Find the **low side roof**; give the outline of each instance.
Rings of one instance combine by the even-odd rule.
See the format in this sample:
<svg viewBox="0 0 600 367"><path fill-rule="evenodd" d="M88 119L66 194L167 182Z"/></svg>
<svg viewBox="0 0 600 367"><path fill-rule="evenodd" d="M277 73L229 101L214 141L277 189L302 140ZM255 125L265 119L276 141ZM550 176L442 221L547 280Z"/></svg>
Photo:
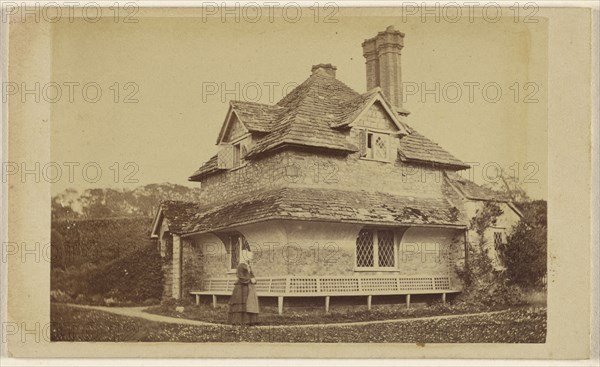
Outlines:
<svg viewBox="0 0 600 367"><path fill-rule="evenodd" d="M194 204L180 208L183 212L174 221L171 231L182 235L223 230L232 226L277 219L287 219L383 225L438 225L464 227L467 223L457 208L445 198L421 198L393 195L389 193L306 188L292 188L288 187L258 193L247 198L215 207L204 207ZM172 205L170 211L177 210L177 205ZM169 218L169 210L164 215Z"/></svg>

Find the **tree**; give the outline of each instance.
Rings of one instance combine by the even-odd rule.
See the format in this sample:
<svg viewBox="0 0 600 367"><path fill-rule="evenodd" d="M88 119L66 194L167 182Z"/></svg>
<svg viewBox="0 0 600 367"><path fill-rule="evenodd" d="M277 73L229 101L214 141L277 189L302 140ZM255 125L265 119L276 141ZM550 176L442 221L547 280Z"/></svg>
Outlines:
<svg viewBox="0 0 600 367"><path fill-rule="evenodd" d="M519 174L518 166L513 165L509 167L503 167L497 166L497 179L489 182L484 185L486 187L497 191L506 192L513 202L528 202L530 199L523 185L525 181Z"/></svg>
<svg viewBox="0 0 600 367"><path fill-rule="evenodd" d="M507 269L506 274L509 281L514 284L529 288L537 288L542 287L547 271L547 203L543 200L538 200L527 203L520 203L519 208L523 214L523 218L515 227L507 239L507 245L502 250L502 255Z"/></svg>

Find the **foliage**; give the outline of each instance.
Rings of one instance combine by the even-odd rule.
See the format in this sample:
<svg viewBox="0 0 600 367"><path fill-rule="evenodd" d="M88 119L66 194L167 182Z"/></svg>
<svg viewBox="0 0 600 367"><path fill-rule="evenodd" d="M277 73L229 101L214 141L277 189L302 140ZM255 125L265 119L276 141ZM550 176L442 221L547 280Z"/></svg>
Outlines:
<svg viewBox="0 0 600 367"><path fill-rule="evenodd" d="M138 187L132 190L128 189L95 188L86 190L80 194L75 189L68 189L52 198L51 205L53 220L59 220L85 218L100 218L134 216L153 217L161 201L166 200L199 201L200 189L167 183L162 184L150 184Z"/></svg>
<svg viewBox="0 0 600 367"><path fill-rule="evenodd" d="M477 291L469 288L485 287L494 282L494 278L493 265L487 253L485 233L489 227L495 225L498 217L503 214L502 209L495 202L485 202L483 206L470 221L469 231L474 231L477 235L477 243L467 246L468 250L465 268L459 270L459 275L461 275L467 287L466 292L473 291Z"/></svg>
<svg viewBox="0 0 600 367"><path fill-rule="evenodd" d="M528 174L528 169L534 168L526 165L522 167L523 172L519 172L519 166L514 164L509 167L498 167L497 174L498 175L496 180L489 180L484 186L493 190L504 192L515 202L524 202L531 201L525 189L524 184L528 178L518 174Z"/></svg>
<svg viewBox="0 0 600 367"><path fill-rule="evenodd" d="M132 252L143 246L154 242L149 239L152 219L143 217L139 218L133 217L129 218L116 218L81 220L52 221L51 226L52 230L51 235L52 261L51 266L66 269L72 266L78 267L87 263L99 265L108 262Z"/></svg>
<svg viewBox="0 0 600 367"><path fill-rule="evenodd" d="M134 253L120 258L101 267L96 268L85 275L85 294L96 294L122 301L142 302L149 299L160 299L162 295L163 273L160 265L161 263L160 255L155 246L142 247Z"/></svg>
<svg viewBox="0 0 600 367"><path fill-rule="evenodd" d="M519 285L526 288L539 288L543 287L543 280L547 273L547 201L539 200L534 202L520 204L520 208L523 214L523 219L519 222L508 236L507 241L507 245L502 250L502 256L507 268L506 275L510 283Z"/></svg>
<svg viewBox="0 0 600 367"><path fill-rule="evenodd" d="M162 294L162 263L155 243L149 237L150 218L111 218L105 219L52 221L51 288L57 296L52 299L62 301L70 299L78 303L104 304L105 299L113 299L117 302L130 302L141 303L149 299L160 299Z"/></svg>
<svg viewBox="0 0 600 367"><path fill-rule="evenodd" d="M467 260L464 269L458 269L459 274L465 282L465 289L457 298L457 302L472 306L483 307L514 306L526 304L524 292L518 287L507 283L504 273L495 271L492 261L487 252L486 230L495 225L498 218L504 213L497 203L487 201L471 220L469 230L477 233L477 242L468 246Z"/></svg>

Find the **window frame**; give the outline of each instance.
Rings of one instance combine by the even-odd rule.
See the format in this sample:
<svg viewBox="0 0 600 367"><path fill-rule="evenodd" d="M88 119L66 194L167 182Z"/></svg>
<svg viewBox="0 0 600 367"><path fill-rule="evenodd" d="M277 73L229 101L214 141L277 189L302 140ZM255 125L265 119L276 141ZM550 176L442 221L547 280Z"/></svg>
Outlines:
<svg viewBox="0 0 600 367"><path fill-rule="evenodd" d="M244 257L245 255L244 251L251 252L249 243L246 249L243 243L247 243L244 235L240 233L230 233L227 237L228 241L227 245L227 272L232 273L236 272L238 266ZM232 266L233 255L234 247L233 238L237 238L235 246L238 255L238 261L236 265Z"/></svg>
<svg viewBox="0 0 600 367"><path fill-rule="evenodd" d="M384 162L389 163L393 161L391 152L392 138L392 132L385 130L376 129L364 127L364 146L365 148L364 155L359 158L372 161ZM385 139L386 149L386 156L384 160L375 156L375 150L373 146L377 138L378 137L382 137ZM372 136L371 147L369 147L370 140L369 137Z"/></svg>
<svg viewBox="0 0 600 367"><path fill-rule="evenodd" d="M231 272L236 271L240 261L242 249L241 246L241 235L237 234L230 234L228 237L228 244L229 248L227 261L228 267L228 271ZM234 248L237 249L238 256L238 262L234 267L232 263L233 259ZM233 239L236 238L236 242L234 247Z"/></svg>
<svg viewBox="0 0 600 367"><path fill-rule="evenodd" d="M251 134L245 134L231 141L230 143L233 149L232 154L233 154L232 159L232 166L231 170L234 170L243 167L247 164L245 157L247 153L248 146L248 142L246 140Z"/></svg>
<svg viewBox="0 0 600 367"><path fill-rule="evenodd" d="M495 231L497 230L493 231L494 247L496 251L500 250L501 248L504 244L505 243L504 240L503 232L501 231ZM498 244L498 240L499 238L499 242Z"/></svg>
<svg viewBox="0 0 600 367"><path fill-rule="evenodd" d="M365 228L362 228L356 238L354 249L354 271L397 271L399 266L398 259L398 247L397 234L394 229L386 228L369 227ZM369 231L372 233L373 249L373 266L360 266L358 263L358 240L362 231ZM392 235L393 257L393 266L380 266L379 261L379 231L390 231Z"/></svg>

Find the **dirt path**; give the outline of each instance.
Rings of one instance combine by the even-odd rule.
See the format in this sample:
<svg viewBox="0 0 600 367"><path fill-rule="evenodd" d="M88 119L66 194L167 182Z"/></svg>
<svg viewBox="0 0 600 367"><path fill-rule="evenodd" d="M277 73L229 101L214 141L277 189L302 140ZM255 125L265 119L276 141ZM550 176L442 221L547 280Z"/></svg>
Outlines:
<svg viewBox="0 0 600 367"><path fill-rule="evenodd" d="M151 321L185 325L223 327L234 327L229 325L186 319L181 319L173 317L159 315L143 312L148 307L110 307L68 304L63 304L70 307L96 310L114 314L136 318L140 318ZM353 322L314 324L292 325L260 325L252 327L254 328L291 328L330 327L359 326L408 322L418 321L437 320L442 320L476 316L491 315L505 313L511 310L498 311L452 315L446 315L412 318Z"/></svg>

